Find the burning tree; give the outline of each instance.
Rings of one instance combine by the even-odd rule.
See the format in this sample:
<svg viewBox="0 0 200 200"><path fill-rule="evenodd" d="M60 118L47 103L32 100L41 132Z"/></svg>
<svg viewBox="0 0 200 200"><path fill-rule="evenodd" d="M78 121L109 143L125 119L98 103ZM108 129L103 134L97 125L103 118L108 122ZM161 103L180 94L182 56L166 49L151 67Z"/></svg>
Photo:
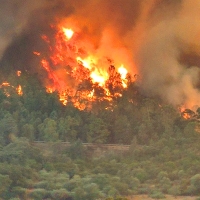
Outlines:
<svg viewBox="0 0 200 200"><path fill-rule="evenodd" d="M112 98L121 97L123 89L127 88L128 81L128 70L121 64L117 69L113 60L106 57L98 57L88 41L80 40L79 32L75 32L70 28L66 28L63 26L51 26L55 33L54 33L53 37L46 35L41 36L42 40L48 45L48 53L44 54L43 52L34 51L33 53L40 58L41 65L47 74L48 78L45 83L47 92L59 91L60 101L65 105L70 102L76 107L81 110L85 109L89 109L94 101L105 101L110 102L114 99Z"/></svg>

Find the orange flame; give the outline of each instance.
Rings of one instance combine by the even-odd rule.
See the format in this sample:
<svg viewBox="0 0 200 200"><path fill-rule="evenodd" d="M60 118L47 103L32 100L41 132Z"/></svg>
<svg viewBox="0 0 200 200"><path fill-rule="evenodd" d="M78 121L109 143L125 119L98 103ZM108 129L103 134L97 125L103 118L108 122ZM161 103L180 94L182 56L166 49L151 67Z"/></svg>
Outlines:
<svg viewBox="0 0 200 200"><path fill-rule="evenodd" d="M39 56L40 56L40 52L38 52L34 51L33 54Z"/></svg>
<svg viewBox="0 0 200 200"><path fill-rule="evenodd" d="M17 85L19 86L16 88L18 95L22 96L23 94L22 88L21 85Z"/></svg>
<svg viewBox="0 0 200 200"><path fill-rule="evenodd" d="M0 85L3 86L10 86L10 83L6 82L4 82Z"/></svg>
<svg viewBox="0 0 200 200"><path fill-rule="evenodd" d="M67 93L66 92L62 92L61 94L60 92L60 99L59 100L64 104L62 105L67 105L67 101L68 103L67 98Z"/></svg>
<svg viewBox="0 0 200 200"><path fill-rule="evenodd" d="M23 93L21 85L18 85L16 88L9 83L9 82L6 81L4 82L0 85L0 88L3 88L4 93L8 98L10 95L10 90L8 90L9 87L15 89L16 89L18 95L21 95L19 96L23 95Z"/></svg>
<svg viewBox="0 0 200 200"><path fill-rule="evenodd" d="M191 117L191 116L187 113L182 113L182 117L187 120L192 118Z"/></svg>
<svg viewBox="0 0 200 200"><path fill-rule="evenodd" d="M118 70L118 76L113 76L110 79L110 75L107 68L111 65L111 59L107 59L106 57L99 57L97 53L89 47L91 46L88 41L80 40L81 37L78 37L80 33L76 33L70 28L60 26L56 27L51 26L57 30L57 33L53 39L52 39L45 35L42 35L42 39L49 45L49 57L43 56L42 53L35 51L34 54L42 57L41 62L42 67L47 73L49 79L46 84L47 92L52 92L56 90L59 92L60 100L65 106L70 100L74 105L80 109L85 109L86 107L90 107L88 103L83 103L85 102L97 100L99 98L103 100L111 101L113 97L120 97L121 95L119 88L127 88L127 82L126 77L128 72L124 65L121 65ZM79 86L85 82L90 81L92 85L88 86L88 88L84 86ZM97 86L101 88L101 96L97 97L98 92L95 92ZM69 81L75 82L74 87ZM118 88L118 90L114 91L114 87ZM111 93L109 88L112 88L112 93ZM115 77L119 79L115 81Z"/></svg>
<svg viewBox="0 0 200 200"><path fill-rule="evenodd" d="M120 73L122 81L123 87L126 88L127 86L127 81L126 77L128 72L126 68L124 68L123 63L120 67L119 69L118 67L118 72Z"/></svg>
<svg viewBox="0 0 200 200"><path fill-rule="evenodd" d="M192 119L194 119L196 116L195 112L189 109L185 108L186 107L182 105L179 109L182 117L187 120Z"/></svg>
<svg viewBox="0 0 200 200"><path fill-rule="evenodd" d="M104 75L99 73L100 72L95 71L93 72L92 72L90 76L95 84L95 81L97 83L101 86L103 86L105 84L105 80L106 80Z"/></svg>
<svg viewBox="0 0 200 200"><path fill-rule="evenodd" d="M20 72L18 69L17 74L18 77L21 76L21 70Z"/></svg>

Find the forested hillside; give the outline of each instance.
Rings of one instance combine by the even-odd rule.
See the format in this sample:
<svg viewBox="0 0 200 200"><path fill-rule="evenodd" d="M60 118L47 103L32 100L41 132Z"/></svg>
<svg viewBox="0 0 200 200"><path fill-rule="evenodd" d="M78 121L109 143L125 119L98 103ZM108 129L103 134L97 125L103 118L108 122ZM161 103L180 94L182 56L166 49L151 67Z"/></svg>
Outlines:
<svg viewBox="0 0 200 200"><path fill-rule="evenodd" d="M185 110L181 113L180 109L164 103L157 98L152 98L142 95L138 88L138 81L133 81L129 82L129 86L122 90L121 96L117 97L112 97L112 100L98 98L94 101L85 100L85 104L89 103L90 107L83 110L77 109L73 105L69 98L67 105L63 105L59 100L58 92L48 93L37 78L38 77L24 73L19 77L14 73L5 77L1 78L2 82L0 93L0 117L1 141L2 145L8 144L13 137L25 137L30 141L64 141L73 142L79 139L83 142L96 143L104 143L131 144L132 139L137 140L138 144L147 145L152 141L156 141L164 137L170 137L182 133L187 134L188 129L194 131L194 127L198 126L199 108L196 113L190 110ZM20 84L22 94L18 94L17 88ZM97 96L103 96L104 94L95 90Z"/></svg>
<svg viewBox="0 0 200 200"><path fill-rule="evenodd" d="M122 95L115 98L111 101L106 99L92 102L91 109L79 110L69 101L67 105L63 105L59 100L59 95L55 92L49 94L38 80L36 75L30 75L26 71L19 76L13 73L7 74L5 83L5 76L1 77L2 83L0 91L0 135L1 139L0 162L0 195L2 199L60 199L87 200L121 198L118 196L124 196L138 194L147 194L154 198L162 198L165 194L180 195L200 195L200 149L199 120L199 109L195 112L188 110L181 113L179 109L163 102L158 99L144 96L139 90L137 81L131 82L123 91ZM131 144L129 153L117 155L113 152L96 158L89 156L88 149L83 146L82 142L95 143ZM48 155L31 144L35 141L56 142L53 151ZM61 151L58 144L63 141L71 142L71 146ZM16 89L20 84L22 93L18 94Z"/></svg>
<svg viewBox="0 0 200 200"><path fill-rule="evenodd" d="M157 199L175 196L192 196L192 199L200 200L200 65L200 11L200 0L73 0L1 0L0 9L0 193L0 200L124 200L135 195ZM102 149L109 145L123 146L126 151ZM94 153L92 146L97 148Z"/></svg>

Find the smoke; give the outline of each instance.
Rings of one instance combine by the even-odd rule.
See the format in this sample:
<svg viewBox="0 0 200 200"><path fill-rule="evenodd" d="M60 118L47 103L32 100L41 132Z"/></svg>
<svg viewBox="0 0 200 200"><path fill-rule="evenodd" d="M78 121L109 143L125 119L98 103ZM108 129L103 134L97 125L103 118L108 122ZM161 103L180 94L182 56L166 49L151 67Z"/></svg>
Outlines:
<svg viewBox="0 0 200 200"><path fill-rule="evenodd" d="M200 16L199 10L200 6L200 2L197 0L192 1L188 0L185 0L179 3L178 11L176 4L174 15L168 15L167 10L163 14L160 9L157 14L157 16L161 16L160 20L156 19L156 23L145 30L145 34L136 55L137 62L142 80L141 82L143 90L150 95L157 95L167 102L169 102L176 106L183 104L191 109L200 103L199 79L200 71L199 59L200 47L198 43L200 38L200 28L199 24Z"/></svg>
<svg viewBox="0 0 200 200"><path fill-rule="evenodd" d="M176 106L183 104L189 107L200 104L200 95L199 91L200 83L198 78L200 73L200 47L198 43L200 40L200 25L199 27L200 15L199 11L200 5L199 0L126 0L84 0L37 0L33 1L29 0L9 0L1 2L0 13L1 19L4 19L0 23L0 49L1 67L12 66L15 68L28 70L36 72L42 76L46 76L41 71L41 67L39 67L39 62L32 53L33 51L46 52L47 48L45 43L41 41L41 35L45 33L49 37L53 36L53 31L49 26L53 24L65 24L81 34L79 39L89 40L92 45L91 49L97 56L102 57L106 55L114 59L116 64L120 64L121 59L128 70L133 74L138 73L141 80L140 86L142 91L146 94L152 96L158 96L164 100Z"/></svg>
<svg viewBox="0 0 200 200"><path fill-rule="evenodd" d="M1 17L0 26L0 58L1 58L5 50L15 37L21 33L26 24L31 12L36 9L42 6L42 0L37 0L33 1L29 0L1 0L0 13L0 19Z"/></svg>

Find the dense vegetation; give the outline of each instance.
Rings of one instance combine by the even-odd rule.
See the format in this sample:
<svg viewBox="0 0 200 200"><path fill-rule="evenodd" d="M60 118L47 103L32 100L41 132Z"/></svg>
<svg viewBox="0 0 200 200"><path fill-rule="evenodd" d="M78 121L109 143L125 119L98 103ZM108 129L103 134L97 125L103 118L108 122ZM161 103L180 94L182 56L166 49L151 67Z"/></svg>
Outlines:
<svg viewBox="0 0 200 200"><path fill-rule="evenodd" d="M162 198L164 194L181 195L200 195L200 148L199 144L200 140L198 125L199 108L195 114L191 110L189 115L195 115L195 120L185 120L177 109L154 98L147 98L139 92L136 82L130 83L128 88L123 91L122 97L114 98L112 104L107 100L93 102L92 110L82 111L74 108L70 103L65 107L59 102L58 93L47 93L37 78L25 73L19 77L8 75L6 80L14 87L2 87L0 91L0 162L0 198L5 199L64 199L73 200L118 199L122 196L137 194L147 194L155 198ZM87 149L83 147L82 142L128 144L132 145L128 153L117 155L113 152L97 157L89 156ZM55 142L52 153L46 154L31 143L35 141ZM60 141L68 141L72 143L71 147L62 150L58 149ZM23 91L22 96L16 94L15 88L18 84L22 85Z"/></svg>

